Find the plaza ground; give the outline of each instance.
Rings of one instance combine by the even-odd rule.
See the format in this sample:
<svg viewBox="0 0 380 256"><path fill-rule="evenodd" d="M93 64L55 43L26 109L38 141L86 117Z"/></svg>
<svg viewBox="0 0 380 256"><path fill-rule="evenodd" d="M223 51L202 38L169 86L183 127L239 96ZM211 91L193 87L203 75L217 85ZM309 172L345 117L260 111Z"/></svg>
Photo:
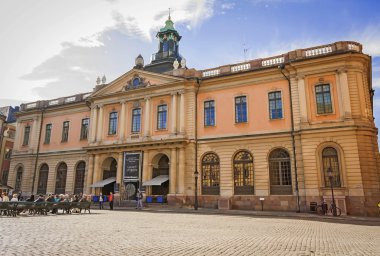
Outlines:
<svg viewBox="0 0 380 256"><path fill-rule="evenodd" d="M318 218L307 215L300 215L298 219L293 216L274 216L268 213L265 217L265 212L258 216L236 212L228 214L216 214L212 211L200 211L196 214L188 210L178 211L173 211L169 209L147 209L140 211L131 210L125 211L92 210L90 214L83 214L36 216L0 217L0 245L1 255L380 255L380 221L375 219L331 218Z"/></svg>

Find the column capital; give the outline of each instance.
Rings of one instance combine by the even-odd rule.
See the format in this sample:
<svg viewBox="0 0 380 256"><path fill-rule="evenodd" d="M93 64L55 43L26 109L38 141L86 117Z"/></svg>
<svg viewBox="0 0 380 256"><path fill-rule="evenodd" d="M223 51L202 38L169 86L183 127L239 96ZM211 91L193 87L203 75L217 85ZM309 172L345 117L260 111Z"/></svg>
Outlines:
<svg viewBox="0 0 380 256"><path fill-rule="evenodd" d="M146 101L148 101L152 98L149 96L145 96L144 99Z"/></svg>
<svg viewBox="0 0 380 256"><path fill-rule="evenodd" d="M181 90L180 91L179 89L178 94L182 95L186 92L185 91L184 89Z"/></svg>
<svg viewBox="0 0 380 256"><path fill-rule="evenodd" d="M170 95L172 96L176 96L178 92L176 90L175 92L171 92Z"/></svg>
<svg viewBox="0 0 380 256"><path fill-rule="evenodd" d="M104 107L104 104L102 103L100 103L96 105L97 109L98 107L99 109Z"/></svg>
<svg viewBox="0 0 380 256"><path fill-rule="evenodd" d="M120 104L125 104L127 101L124 99L120 101Z"/></svg>
<svg viewBox="0 0 380 256"><path fill-rule="evenodd" d="M337 74L346 73L347 73L347 69L345 68L338 68L336 71Z"/></svg>
<svg viewBox="0 0 380 256"><path fill-rule="evenodd" d="M297 81L300 80L305 79L305 75L303 74L297 74L295 77L295 78Z"/></svg>

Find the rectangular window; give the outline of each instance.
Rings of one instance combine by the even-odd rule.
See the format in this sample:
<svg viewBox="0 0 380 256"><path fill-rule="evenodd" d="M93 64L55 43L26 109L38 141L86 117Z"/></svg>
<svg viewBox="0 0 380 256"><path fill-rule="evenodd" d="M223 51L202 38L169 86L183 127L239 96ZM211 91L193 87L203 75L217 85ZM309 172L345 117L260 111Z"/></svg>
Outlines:
<svg viewBox="0 0 380 256"><path fill-rule="evenodd" d="M247 122L247 105L246 96L235 97L235 123L242 123Z"/></svg>
<svg viewBox="0 0 380 256"><path fill-rule="evenodd" d="M160 105L158 106L157 121L157 129L167 129L167 105Z"/></svg>
<svg viewBox="0 0 380 256"><path fill-rule="evenodd" d="M30 128L30 126L26 126L24 130L24 132L23 145L25 146L29 144Z"/></svg>
<svg viewBox="0 0 380 256"><path fill-rule="evenodd" d="M66 142L68 141L69 129L69 121L64 121L66 122L63 122L62 138L62 141L60 142Z"/></svg>
<svg viewBox="0 0 380 256"><path fill-rule="evenodd" d="M51 133L52 128L52 124L47 124L45 130L45 135L44 144L48 144L50 143Z"/></svg>
<svg viewBox="0 0 380 256"><path fill-rule="evenodd" d="M321 85L315 86L316 99L317 107L317 113L320 114L325 114L332 113L332 103L331 98L330 85L328 84L325 84Z"/></svg>
<svg viewBox="0 0 380 256"><path fill-rule="evenodd" d="M109 115L109 128L108 133L109 135L113 135L116 134L117 129L117 125L118 113L116 112L111 112Z"/></svg>
<svg viewBox="0 0 380 256"><path fill-rule="evenodd" d="M269 96L269 109L270 119L279 119L283 118L282 105L282 99L280 90L275 92L270 92L268 96Z"/></svg>
<svg viewBox="0 0 380 256"><path fill-rule="evenodd" d="M139 108L137 109L133 109L132 114L132 133L136 133L140 132L141 126L141 109Z"/></svg>
<svg viewBox="0 0 380 256"><path fill-rule="evenodd" d="M84 118L86 119L82 119L81 128L81 130L80 139L83 140L87 139L88 137L89 119L89 118Z"/></svg>
<svg viewBox="0 0 380 256"><path fill-rule="evenodd" d="M211 101L205 101L204 104L204 125L207 126L215 126L215 104L214 100L209 100Z"/></svg>
<svg viewBox="0 0 380 256"><path fill-rule="evenodd" d="M4 157L6 160L10 160L11 158L12 153L12 149L11 148L7 148L5 149L5 153Z"/></svg>

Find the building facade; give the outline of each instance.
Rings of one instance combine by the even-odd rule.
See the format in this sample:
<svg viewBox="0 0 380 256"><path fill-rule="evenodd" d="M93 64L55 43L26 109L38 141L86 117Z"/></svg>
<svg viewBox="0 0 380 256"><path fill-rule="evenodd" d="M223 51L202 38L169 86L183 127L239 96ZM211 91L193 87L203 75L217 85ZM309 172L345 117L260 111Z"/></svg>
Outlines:
<svg viewBox="0 0 380 256"><path fill-rule="evenodd" d="M15 135L16 131L15 130L15 125L16 121L15 112L19 111L19 107L14 107L9 106L5 107L0 107L0 183L7 186L10 165L12 152L14 143Z"/></svg>
<svg viewBox="0 0 380 256"><path fill-rule="evenodd" d="M22 105L17 120L17 130L8 183L16 189L31 193L107 193L112 190L121 201L134 197L137 189L142 188L148 196L162 194L170 205L193 206L196 200L200 207L259 210L263 201L265 210L308 211L310 202L331 201L331 182L337 203L344 214L378 216L377 203L380 197L380 161L373 115L373 93L371 81L371 57L362 53L362 44L347 41L291 51L282 55L204 70L188 69L184 58L179 53L180 38L170 18L158 33L159 49L149 64L145 65L142 56L136 57L136 67L109 83L98 81L93 92Z"/></svg>

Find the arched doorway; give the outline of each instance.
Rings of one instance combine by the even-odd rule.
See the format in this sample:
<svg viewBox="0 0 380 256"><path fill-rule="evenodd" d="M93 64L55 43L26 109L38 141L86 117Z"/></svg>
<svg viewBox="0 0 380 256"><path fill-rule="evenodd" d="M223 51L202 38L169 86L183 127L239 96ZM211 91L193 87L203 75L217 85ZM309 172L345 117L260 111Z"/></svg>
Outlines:
<svg viewBox="0 0 380 256"><path fill-rule="evenodd" d="M55 194L65 194L66 181L67 175L67 167L66 163L62 162L63 163L60 163L57 169L56 176Z"/></svg>
<svg viewBox="0 0 380 256"><path fill-rule="evenodd" d="M157 164L155 164L152 172L152 179L161 175L169 175L169 157L163 154L161 155L156 156L158 160L157 159ZM167 195L169 190L169 180L168 180L164 182L159 186L152 186L152 195Z"/></svg>
<svg viewBox="0 0 380 256"><path fill-rule="evenodd" d="M104 161L102 166L103 174L103 180L113 177L116 177L117 169L117 162L113 157L109 157ZM111 182L111 183L105 185L102 189L102 191L103 195L107 195L111 192L115 193L114 192L114 186L115 182Z"/></svg>

